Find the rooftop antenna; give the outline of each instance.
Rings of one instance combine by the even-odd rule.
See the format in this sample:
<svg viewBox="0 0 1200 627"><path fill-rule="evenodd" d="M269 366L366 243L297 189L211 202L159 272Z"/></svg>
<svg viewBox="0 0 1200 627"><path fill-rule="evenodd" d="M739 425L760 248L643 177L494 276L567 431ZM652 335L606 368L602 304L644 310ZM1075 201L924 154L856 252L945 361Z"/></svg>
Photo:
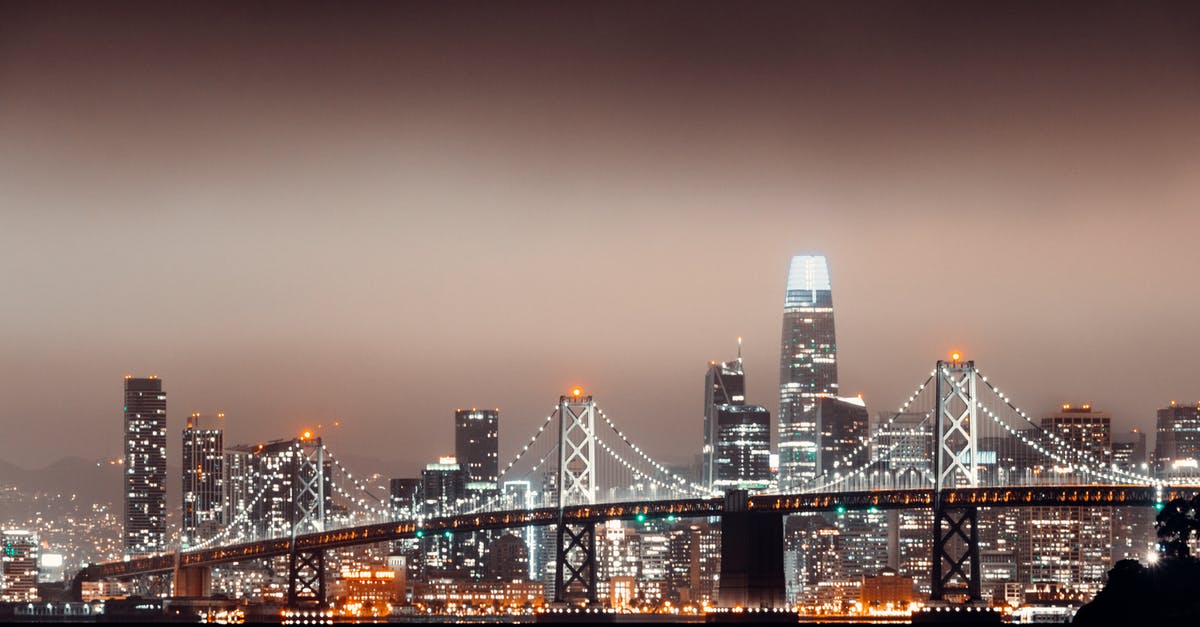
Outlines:
<svg viewBox="0 0 1200 627"><path fill-rule="evenodd" d="M742 360L742 343L743 339L740 335L737 339L738 347L738 361L741 362Z"/></svg>

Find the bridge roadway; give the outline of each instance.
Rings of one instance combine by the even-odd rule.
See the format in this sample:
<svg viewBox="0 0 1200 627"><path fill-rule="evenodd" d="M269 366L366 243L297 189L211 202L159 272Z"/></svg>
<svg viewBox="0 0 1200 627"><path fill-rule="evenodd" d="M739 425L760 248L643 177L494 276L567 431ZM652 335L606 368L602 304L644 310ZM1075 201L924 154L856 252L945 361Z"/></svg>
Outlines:
<svg viewBox="0 0 1200 627"><path fill-rule="evenodd" d="M1179 497L1190 498L1200 490L1200 486L1172 486L1159 489L1142 485L1066 485L975 488L961 488L942 492L944 502L951 507L1088 506L1149 506ZM364 525L295 536L294 550L306 551L361 545L418 537L418 533L465 532L556 524L559 510L554 507L490 512L426 519L421 523L411 520ZM90 581L171 572L177 567L206 566L287 555L293 550L292 538L276 538L183 552L92 564L84 568L77 580ZM782 495L761 494L749 497L748 511L783 514L845 510L932 508L934 496L932 489L895 489L864 491L790 494ZM640 516L648 518L676 517L687 518L720 516L724 511L723 497L570 506L563 510L564 523L597 523L609 520L633 520Z"/></svg>

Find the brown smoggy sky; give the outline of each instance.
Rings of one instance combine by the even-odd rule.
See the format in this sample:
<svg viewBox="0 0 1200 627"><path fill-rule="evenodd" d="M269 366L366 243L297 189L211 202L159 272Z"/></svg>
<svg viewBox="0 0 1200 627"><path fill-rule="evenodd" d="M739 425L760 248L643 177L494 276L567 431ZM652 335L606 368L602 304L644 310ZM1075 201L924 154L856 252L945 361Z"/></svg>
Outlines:
<svg viewBox="0 0 1200 627"><path fill-rule="evenodd" d="M390 461L401 475L451 449L455 407L501 407L501 457L508 459L570 384L581 384L646 450L667 461L689 461L700 449L704 368L708 360L732 358L743 335L750 400L777 412L780 325L788 258L801 252L827 254L833 277L842 390L864 393L872 411L894 409L952 347L961 349L1025 409L1043 415L1061 402L1088 402L1112 412L1118 428L1152 428L1156 406L1200 399L1200 293L1200 12L1195 4L998 2L730 3L27 3L0 3L0 459L35 467L62 457L120 455L122 375L160 375L169 394L170 456L178 460L179 431L190 412L226 411L229 442L283 437L338 416L344 426L326 434L333 449Z"/></svg>

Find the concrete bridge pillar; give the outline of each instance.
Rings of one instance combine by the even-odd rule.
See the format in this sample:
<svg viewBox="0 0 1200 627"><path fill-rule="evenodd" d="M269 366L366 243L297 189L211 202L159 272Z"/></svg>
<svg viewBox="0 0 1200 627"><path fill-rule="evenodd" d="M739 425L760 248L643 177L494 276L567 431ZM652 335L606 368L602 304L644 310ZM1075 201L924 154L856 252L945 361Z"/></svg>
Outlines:
<svg viewBox="0 0 1200 627"><path fill-rule="evenodd" d="M173 576L174 586L173 597L205 598L211 596L211 569L207 566L177 566L174 571Z"/></svg>
<svg viewBox="0 0 1200 627"><path fill-rule="evenodd" d="M722 558L718 597L719 606L727 607L783 609L787 607L783 562L783 515L775 512L753 512L748 510L748 493L744 489L726 493L724 511L722 515Z"/></svg>

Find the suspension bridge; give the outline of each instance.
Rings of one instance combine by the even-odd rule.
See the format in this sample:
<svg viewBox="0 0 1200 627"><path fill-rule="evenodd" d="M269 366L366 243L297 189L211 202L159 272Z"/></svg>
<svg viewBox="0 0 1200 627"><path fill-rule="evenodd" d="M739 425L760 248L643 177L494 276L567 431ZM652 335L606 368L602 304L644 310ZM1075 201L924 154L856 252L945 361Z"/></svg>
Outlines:
<svg viewBox="0 0 1200 627"><path fill-rule="evenodd" d="M1200 486L1168 482L1113 462L1110 450L1057 429L1043 429L970 362L956 357L937 366L898 409L873 427L853 449L820 466L828 469L796 486L749 493L740 489L720 495L675 473L636 444L592 399L577 388L566 394L500 474L500 486L526 486L523 491L499 490L493 498L464 500L436 516L424 516L418 507L397 507L343 466L318 437L274 444L287 462L274 470L288 474L287 495L262 480L220 532L195 545L162 554L88 565L74 579L77 595L83 582L171 573L176 596L208 596L211 566L287 557L289 607L324 605L326 597L325 553L330 550L434 535L541 526L555 528L554 601L596 601L596 525L611 520L721 518L720 605L729 607L784 608L783 519L786 514L879 509L932 509L931 601L972 604L981 600L978 524L980 508L1027 507L1150 507L1198 493Z"/></svg>

